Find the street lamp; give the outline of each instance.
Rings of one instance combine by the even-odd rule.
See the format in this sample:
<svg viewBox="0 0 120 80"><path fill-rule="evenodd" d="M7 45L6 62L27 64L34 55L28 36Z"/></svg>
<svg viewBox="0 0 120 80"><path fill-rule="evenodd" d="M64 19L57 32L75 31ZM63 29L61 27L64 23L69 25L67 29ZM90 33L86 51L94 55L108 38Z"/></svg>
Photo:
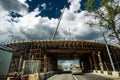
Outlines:
<svg viewBox="0 0 120 80"><path fill-rule="evenodd" d="M102 29L100 28L99 28L101 32L102 30L102 35L104 39L105 44L107 51L110 61L110 62L112 66L113 71L117 71L115 69L114 63L113 65L113 62L110 51L108 46L107 41L105 37L105 35ZM90 27L93 27L91 24Z"/></svg>
<svg viewBox="0 0 120 80"><path fill-rule="evenodd" d="M115 71L115 67L113 63L113 62L109 48L107 42L107 40L106 40L104 32L102 30L103 39L104 37L105 44L109 58L112 66L113 71Z"/></svg>

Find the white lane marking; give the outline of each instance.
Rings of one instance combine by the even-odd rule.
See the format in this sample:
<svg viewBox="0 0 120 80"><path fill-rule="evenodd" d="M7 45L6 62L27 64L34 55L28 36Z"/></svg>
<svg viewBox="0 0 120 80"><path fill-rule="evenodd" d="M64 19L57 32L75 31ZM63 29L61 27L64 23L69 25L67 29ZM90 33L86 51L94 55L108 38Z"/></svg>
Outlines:
<svg viewBox="0 0 120 80"><path fill-rule="evenodd" d="M73 74L73 78L76 80L79 80L74 76Z"/></svg>
<svg viewBox="0 0 120 80"><path fill-rule="evenodd" d="M82 77L79 78L82 80L88 80L86 78ZM75 80L79 80L74 76L73 76Z"/></svg>

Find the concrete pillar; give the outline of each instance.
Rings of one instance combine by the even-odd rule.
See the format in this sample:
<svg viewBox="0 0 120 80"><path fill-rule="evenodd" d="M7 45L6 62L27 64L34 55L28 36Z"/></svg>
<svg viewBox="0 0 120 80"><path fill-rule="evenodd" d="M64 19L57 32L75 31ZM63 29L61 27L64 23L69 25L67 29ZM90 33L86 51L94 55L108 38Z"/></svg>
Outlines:
<svg viewBox="0 0 120 80"><path fill-rule="evenodd" d="M50 59L51 58L47 57L47 69L48 73L50 70Z"/></svg>
<svg viewBox="0 0 120 80"><path fill-rule="evenodd" d="M50 71L53 71L53 65L51 57L50 60Z"/></svg>
<svg viewBox="0 0 120 80"><path fill-rule="evenodd" d="M89 57L90 69L93 70L93 66L91 56L89 56Z"/></svg>
<svg viewBox="0 0 120 80"><path fill-rule="evenodd" d="M56 71L57 69L57 59L54 59L53 62L53 70Z"/></svg>
<svg viewBox="0 0 120 80"><path fill-rule="evenodd" d="M97 55L98 55L99 65L102 72L104 70L102 61L101 56L99 51Z"/></svg>
<svg viewBox="0 0 120 80"><path fill-rule="evenodd" d="M22 64L23 59L23 55L21 55L19 60L19 64L18 71L20 72Z"/></svg>
<svg viewBox="0 0 120 80"><path fill-rule="evenodd" d="M44 55L44 72L47 72L47 56L45 52Z"/></svg>
<svg viewBox="0 0 120 80"><path fill-rule="evenodd" d="M98 69L96 62L95 52L94 51L92 55L94 64L95 71L96 70Z"/></svg>
<svg viewBox="0 0 120 80"><path fill-rule="evenodd" d="M35 56L34 57L34 53L32 53L31 60L34 60Z"/></svg>
<svg viewBox="0 0 120 80"><path fill-rule="evenodd" d="M41 67L40 71L43 72L44 72L44 51L42 49L41 51L40 55L41 53L40 57L41 63Z"/></svg>
<svg viewBox="0 0 120 80"><path fill-rule="evenodd" d="M79 65L82 70L82 68L81 59L80 61L79 59Z"/></svg>
<svg viewBox="0 0 120 80"><path fill-rule="evenodd" d="M55 71L56 70L55 65L56 61L55 60L57 59L52 59L52 71Z"/></svg>
<svg viewBox="0 0 120 80"><path fill-rule="evenodd" d="M48 67L47 65L48 71L51 71L51 60L49 56L48 58L48 65L47 63Z"/></svg>
<svg viewBox="0 0 120 80"><path fill-rule="evenodd" d="M81 61L81 69L84 70L84 62L86 61Z"/></svg>

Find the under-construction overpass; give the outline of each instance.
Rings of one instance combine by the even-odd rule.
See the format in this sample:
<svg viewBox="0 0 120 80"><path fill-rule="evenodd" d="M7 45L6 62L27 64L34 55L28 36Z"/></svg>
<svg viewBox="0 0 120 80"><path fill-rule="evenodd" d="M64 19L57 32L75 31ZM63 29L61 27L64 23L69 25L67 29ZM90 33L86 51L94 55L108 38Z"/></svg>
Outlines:
<svg viewBox="0 0 120 80"><path fill-rule="evenodd" d="M14 49L14 53L13 60L14 65L12 65L12 67L11 71L14 71L14 69L19 67L20 70L22 66L23 60L37 60L41 61L41 63L40 72L44 72L55 71L57 70L57 60L79 60L84 63L84 71L99 70L112 70L112 67L108 55L105 44L96 42L83 41L79 41L63 40L38 40L33 41L29 41L17 42L7 44L6 46L11 48ZM120 53L120 48L115 46L109 45L108 45L112 58L114 66L115 66L115 70L119 70L120 62L120 57L119 59ZM17 66L14 64L17 63ZM22 57L22 61L21 59ZM16 61L18 62L15 62Z"/></svg>

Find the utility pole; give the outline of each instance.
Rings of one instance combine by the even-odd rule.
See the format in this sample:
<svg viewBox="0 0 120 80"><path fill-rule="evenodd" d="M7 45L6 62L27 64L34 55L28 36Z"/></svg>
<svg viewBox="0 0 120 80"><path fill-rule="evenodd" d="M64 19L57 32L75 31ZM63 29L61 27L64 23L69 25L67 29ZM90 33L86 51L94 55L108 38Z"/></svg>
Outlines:
<svg viewBox="0 0 120 80"><path fill-rule="evenodd" d="M54 40L55 38L55 36L57 32L59 25L61 20L66 7L65 5L62 13L59 19L59 21L56 28L55 32L54 32L52 37L51 40Z"/></svg>
<svg viewBox="0 0 120 80"><path fill-rule="evenodd" d="M113 62L110 51L108 46L107 41L105 37L104 32L102 30L103 39L104 37L105 44L109 58L112 66L113 71L115 71L115 67L113 63Z"/></svg>
<svg viewBox="0 0 120 80"><path fill-rule="evenodd" d="M113 65L113 62L110 51L108 46L107 41L105 37L105 35L102 29L100 27L99 29L102 33L102 35L104 39L105 44L107 51L110 61L110 62L112 66L113 71L117 71L115 69L114 63ZM93 27L91 24L90 27Z"/></svg>

